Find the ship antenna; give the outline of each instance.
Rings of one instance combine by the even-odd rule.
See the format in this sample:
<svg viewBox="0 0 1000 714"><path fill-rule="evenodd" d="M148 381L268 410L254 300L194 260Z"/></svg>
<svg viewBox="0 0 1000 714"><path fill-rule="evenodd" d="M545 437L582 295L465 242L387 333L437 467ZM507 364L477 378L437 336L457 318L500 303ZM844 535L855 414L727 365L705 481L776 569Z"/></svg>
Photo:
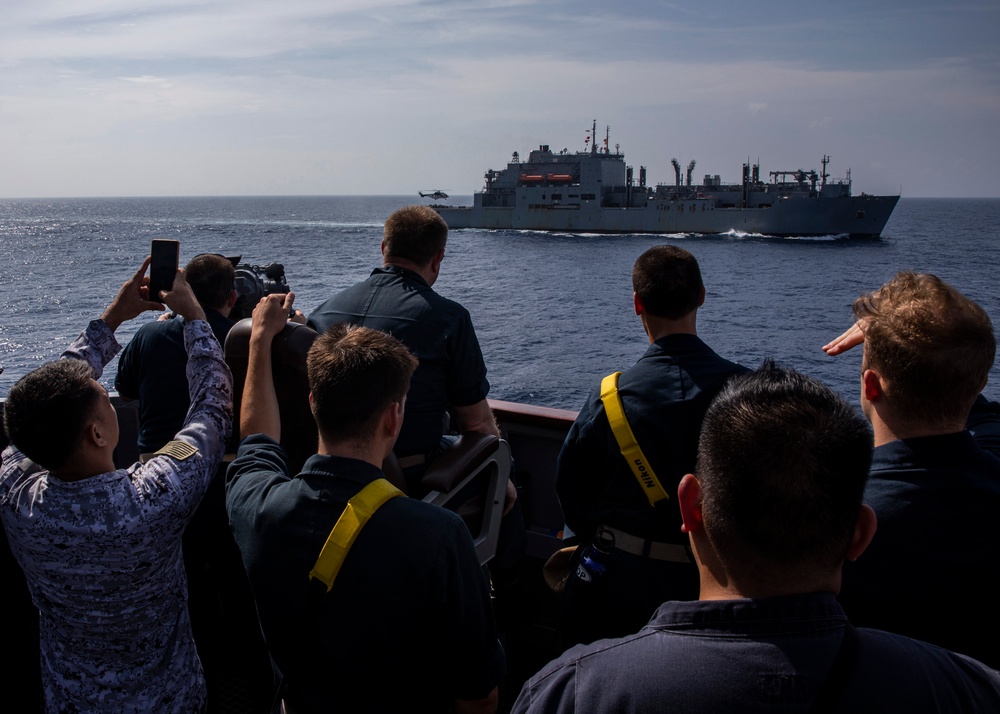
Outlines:
<svg viewBox="0 0 1000 714"><path fill-rule="evenodd" d="M594 119L592 126L591 135L593 139L591 146L591 155L596 155L596 119Z"/></svg>

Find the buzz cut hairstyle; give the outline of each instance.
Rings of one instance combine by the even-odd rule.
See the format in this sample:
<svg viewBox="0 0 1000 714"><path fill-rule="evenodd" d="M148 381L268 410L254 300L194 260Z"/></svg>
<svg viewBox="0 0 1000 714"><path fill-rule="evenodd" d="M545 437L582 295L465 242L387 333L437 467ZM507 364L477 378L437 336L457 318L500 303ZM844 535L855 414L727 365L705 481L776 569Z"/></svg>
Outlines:
<svg viewBox="0 0 1000 714"><path fill-rule="evenodd" d="M418 265L426 265L445 247L449 228L444 220L438 213L428 206L412 205L400 209L391 214L386 221L384 227L385 259L398 258L409 260Z"/></svg>
<svg viewBox="0 0 1000 714"><path fill-rule="evenodd" d="M863 369L874 368L886 383L885 392L895 415L904 423L914 422L943 427L966 421L973 402L984 387L995 358L996 342L991 319L978 304L935 275L927 273L901 272L879 289L856 300L853 307L855 316L861 323L865 335Z"/></svg>
<svg viewBox="0 0 1000 714"><path fill-rule="evenodd" d="M411 377L417 366L417 360L401 342L387 333L363 327L339 323L332 326L315 340L307 354L307 368L313 413L320 434L331 443L351 442L366 444L371 442L383 413L394 402L402 403L408 391Z"/></svg>
<svg viewBox="0 0 1000 714"><path fill-rule="evenodd" d="M840 567L851 544L872 459L873 439L870 426L860 413L824 384L790 369L780 368L768 359L759 369L728 381L708 410L700 436L696 474L702 486L702 510L706 532L727 570L757 582L786 578L790 572L823 573Z"/></svg>
<svg viewBox="0 0 1000 714"><path fill-rule="evenodd" d="M185 277L199 303L204 307L217 310L226 306L234 288L235 270L231 260L223 256L216 254L201 254L193 258L185 267Z"/></svg>
<svg viewBox="0 0 1000 714"><path fill-rule="evenodd" d="M681 318L695 310L699 305L704 285L697 260L688 250L672 245L658 245L647 250L636 260L632 273L632 285L645 310L657 317L674 320Z"/></svg>
<svg viewBox="0 0 1000 714"><path fill-rule="evenodd" d="M100 395L93 381L94 373L90 365L80 359L60 359L45 364L19 379L10 390L4 408L4 427L8 440L32 461L50 471L65 466L77 448L89 420L93 416Z"/></svg>

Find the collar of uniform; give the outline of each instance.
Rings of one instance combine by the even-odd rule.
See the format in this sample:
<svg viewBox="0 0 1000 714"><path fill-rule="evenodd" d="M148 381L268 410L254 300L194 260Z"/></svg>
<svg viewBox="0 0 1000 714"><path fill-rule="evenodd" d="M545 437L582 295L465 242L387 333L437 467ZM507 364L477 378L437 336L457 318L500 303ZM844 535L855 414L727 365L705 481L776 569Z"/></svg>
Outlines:
<svg viewBox="0 0 1000 714"><path fill-rule="evenodd" d="M843 626L847 617L833 594L821 592L752 599L689 601L669 601L660 606L646 628L676 630L711 635L714 630L724 636L752 635L764 632L778 633L783 631L800 632L804 623L810 623L812 630L835 625Z"/></svg>
<svg viewBox="0 0 1000 714"><path fill-rule="evenodd" d="M972 435L967 429L956 433L911 438L893 441L874 448L872 471L883 469L896 469L903 467L925 468L942 465L957 466L964 459L978 454L981 450Z"/></svg>
<svg viewBox="0 0 1000 714"><path fill-rule="evenodd" d="M382 470L367 462L357 459L344 457L316 454L307 459L297 477L304 477L314 475L328 477L334 477L355 483L362 487L375 480L384 477Z"/></svg>
<svg viewBox="0 0 1000 714"><path fill-rule="evenodd" d="M430 287L426 280L417 273L406 268L391 264L387 264L382 267L374 269L371 275L379 274L392 275L396 275L402 278L416 281L425 286Z"/></svg>
<svg viewBox="0 0 1000 714"><path fill-rule="evenodd" d="M688 351L701 351L709 348L696 334L684 333L675 333L660 338L652 343L646 353Z"/></svg>
<svg viewBox="0 0 1000 714"><path fill-rule="evenodd" d="M205 320L214 330L219 329L224 329L226 331L236 323L229 318L223 315L217 310L203 306L203 310L205 314ZM179 314L175 314L174 319L167 322L176 321L177 324L183 324L184 320Z"/></svg>
<svg viewBox="0 0 1000 714"><path fill-rule="evenodd" d="M203 307L207 320L211 323L215 320L228 322L230 325L235 324L232 320L222 314L217 309Z"/></svg>

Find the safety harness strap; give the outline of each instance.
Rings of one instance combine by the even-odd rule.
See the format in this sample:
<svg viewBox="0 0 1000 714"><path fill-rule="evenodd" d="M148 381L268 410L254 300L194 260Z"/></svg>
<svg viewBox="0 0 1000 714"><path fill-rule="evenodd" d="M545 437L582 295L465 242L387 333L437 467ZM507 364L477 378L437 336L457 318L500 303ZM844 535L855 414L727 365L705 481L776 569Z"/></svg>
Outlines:
<svg viewBox="0 0 1000 714"><path fill-rule="evenodd" d="M387 480L383 478L372 481L350 500L331 531L310 573L310 578L322 582L326 587L327 593L331 589L335 579L359 533L374 513L390 499L404 494Z"/></svg>
<svg viewBox="0 0 1000 714"><path fill-rule="evenodd" d="M640 448L628 422L618 389L618 379L621 372L616 372L605 377L601 386L601 398L613 433L623 456L639 482L651 505L655 505L659 501L669 498Z"/></svg>

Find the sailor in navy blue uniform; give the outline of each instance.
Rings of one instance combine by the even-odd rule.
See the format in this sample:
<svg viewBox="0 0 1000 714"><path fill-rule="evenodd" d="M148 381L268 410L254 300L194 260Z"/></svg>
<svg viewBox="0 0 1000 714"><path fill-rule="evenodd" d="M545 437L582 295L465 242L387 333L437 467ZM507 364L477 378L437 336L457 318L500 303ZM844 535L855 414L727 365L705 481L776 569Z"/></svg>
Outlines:
<svg viewBox="0 0 1000 714"><path fill-rule="evenodd" d="M567 436L558 459L557 490L567 524L581 541L580 554L602 531L612 544L603 576L587 581L575 566L566 584L562 631L565 645L636 632L664 600L697 598L697 573L686 549L674 493L682 475L693 470L701 422L713 397L727 380L747 369L718 355L696 335L696 316L706 297L698 263L692 254L676 246L662 245L650 249L637 259L633 271L634 306L651 344L636 364L619 376L618 389L626 419L648 463L667 496L654 506L632 471L611 428L599 388L591 394Z"/></svg>

